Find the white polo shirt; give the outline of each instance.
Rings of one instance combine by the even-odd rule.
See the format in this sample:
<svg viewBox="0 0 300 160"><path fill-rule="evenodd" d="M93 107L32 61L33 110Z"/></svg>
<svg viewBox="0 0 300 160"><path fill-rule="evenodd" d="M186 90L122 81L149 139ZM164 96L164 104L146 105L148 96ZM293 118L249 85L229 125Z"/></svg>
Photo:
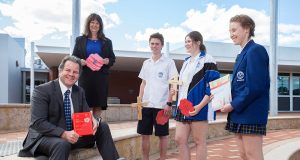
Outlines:
<svg viewBox="0 0 300 160"><path fill-rule="evenodd" d="M142 68L138 77L146 81L146 85L144 90L143 101L144 102L149 102L147 106L143 107L156 108L162 109L165 106L168 99L169 91L169 80L179 73L178 72L176 68L174 60L173 60L162 55L155 63L152 58L145 60L143 64Z"/></svg>

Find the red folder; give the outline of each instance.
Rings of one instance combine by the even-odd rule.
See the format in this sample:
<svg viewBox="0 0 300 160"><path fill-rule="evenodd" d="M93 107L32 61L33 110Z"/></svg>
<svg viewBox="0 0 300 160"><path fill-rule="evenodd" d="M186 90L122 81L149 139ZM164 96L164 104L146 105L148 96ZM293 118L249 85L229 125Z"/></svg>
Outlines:
<svg viewBox="0 0 300 160"><path fill-rule="evenodd" d="M90 55L86 60L86 64L91 70L96 71L100 70L103 65L103 58L99 56L99 55L95 53L96 54L90 54Z"/></svg>
<svg viewBox="0 0 300 160"><path fill-rule="evenodd" d="M92 121L92 117L90 112L80 112L78 113L73 113L73 123L74 131L81 136L88 135L92 135L93 133Z"/></svg>
<svg viewBox="0 0 300 160"><path fill-rule="evenodd" d="M157 113L156 120L157 124L162 125L163 125L168 122L169 118L170 117L164 114L164 110L163 109L161 110Z"/></svg>
<svg viewBox="0 0 300 160"><path fill-rule="evenodd" d="M193 105L190 101L186 99L181 99L183 100L180 100L179 108L182 114L186 116L190 116L189 112L195 111L194 110Z"/></svg>

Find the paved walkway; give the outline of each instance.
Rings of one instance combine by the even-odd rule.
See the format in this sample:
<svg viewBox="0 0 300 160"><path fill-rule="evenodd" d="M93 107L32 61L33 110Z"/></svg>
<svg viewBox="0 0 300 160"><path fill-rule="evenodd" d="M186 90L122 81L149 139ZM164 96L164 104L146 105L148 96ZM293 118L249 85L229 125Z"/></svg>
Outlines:
<svg viewBox="0 0 300 160"><path fill-rule="evenodd" d="M237 144L236 138L231 136L223 139L209 141L207 145L208 149L208 160L241 160ZM264 137L264 141L263 145L266 146L270 144L288 139L297 138L295 137L300 137L300 129L288 129L290 130L285 130L271 131L266 134L268 135ZM167 158L167 160L177 160L178 155L178 151L176 150L171 150L173 151L168 151ZM191 147L191 160L196 160L196 156L195 147ZM159 160L158 155L154 155L150 158L153 160Z"/></svg>
<svg viewBox="0 0 300 160"><path fill-rule="evenodd" d="M209 140L207 145L208 149L208 160L240 160L236 139L232 136L224 137L220 139ZM280 141L293 138L300 137L300 129L289 129L287 130L279 130L271 131L267 132L267 136L264 137L264 146ZM132 122L110 123L109 125L113 135L115 138L115 136L124 134L124 132L131 132L136 130L137 121L130 121ZM3 144L16 141L20 141L24 139L26 135L26 132L17 132L11 133L0 134L0 145ZM178 156L177 150L168 150L167 160L176 160ZM299 116L300 113L282 113L284 114L279 114L279 116ZM195 158L195 147L191 146L191 154L192 160L196 159ZM227 116L223 114L218 114L217 117L218 120L224 120ZM153 155L150 160L158 160L158 155ZM174 121L170 122L174 124Z"/></svg>

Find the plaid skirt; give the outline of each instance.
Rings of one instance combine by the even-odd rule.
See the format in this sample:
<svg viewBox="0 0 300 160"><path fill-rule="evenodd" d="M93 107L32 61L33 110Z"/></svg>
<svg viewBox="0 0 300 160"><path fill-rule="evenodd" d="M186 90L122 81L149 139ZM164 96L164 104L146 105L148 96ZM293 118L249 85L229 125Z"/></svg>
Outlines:
<svg viewBox="0 0 300 160"><path fill-rule="evenodd" d="M189 122L198 121L196 120L188 119L184 119L185 116L180 112L179 108L175 108L173 112L173 117L176 121L183 122Z"/></svg>
<svg viewBox="0 0 300 160"><path fill-rule="evenodd" d="M230 132L242 134L249 134L262 135L266 135L266 125L256 124L242 124L234 123L230 121L226 123L225 129L228 130Z"/></svg>

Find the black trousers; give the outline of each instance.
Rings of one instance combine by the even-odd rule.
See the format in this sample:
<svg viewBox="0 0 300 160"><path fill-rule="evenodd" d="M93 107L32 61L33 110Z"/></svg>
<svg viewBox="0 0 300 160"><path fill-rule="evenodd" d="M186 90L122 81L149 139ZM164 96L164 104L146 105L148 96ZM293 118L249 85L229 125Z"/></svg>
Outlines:
<svg viewBox="0 0 300 160"><path fill-rule="evenodd" d="M80 137L76 143L72 144L67 141L66 140L59 137L48 137L46 136L41 138L41 141L37 148L36 153L37 151L37 156L41 154L46 156L40 156L36 159L43 159L47 157L46 159L55 160L68 160L69 155L71 150L73 149L80 148L88 148L93 147L95 142L96 142L97 147L103 159L104 160L117 160L119 157L119 155L114 144L109 127L106 123L102 122L99 126L95 135L93 136L86 136Z"/></svg>

